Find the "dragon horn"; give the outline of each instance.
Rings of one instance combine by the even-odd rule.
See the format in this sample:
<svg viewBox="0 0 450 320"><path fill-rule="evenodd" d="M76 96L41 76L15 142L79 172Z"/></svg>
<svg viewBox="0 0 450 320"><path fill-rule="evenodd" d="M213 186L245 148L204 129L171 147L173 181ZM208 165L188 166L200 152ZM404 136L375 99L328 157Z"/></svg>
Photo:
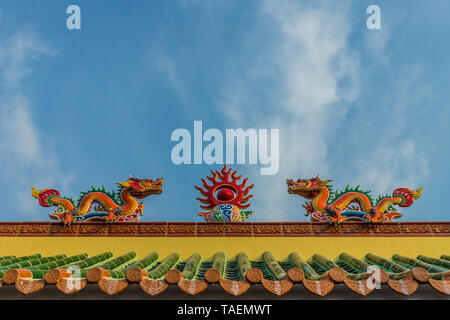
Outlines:
<svg viewBox="0 0 450 320"><path fill-rule="evenodd" d="M416 199L420 198L422 194L422 189L424 188L420 188L414 191L412 191L412 195L414 199Z"/></svg>
<svg viewBox="0 0 450 320"><path fill-rule="evenodd" d="M37 199L39 199L39 191L35 188L32 186L31 185L32 191L32 196Z"/></svg>

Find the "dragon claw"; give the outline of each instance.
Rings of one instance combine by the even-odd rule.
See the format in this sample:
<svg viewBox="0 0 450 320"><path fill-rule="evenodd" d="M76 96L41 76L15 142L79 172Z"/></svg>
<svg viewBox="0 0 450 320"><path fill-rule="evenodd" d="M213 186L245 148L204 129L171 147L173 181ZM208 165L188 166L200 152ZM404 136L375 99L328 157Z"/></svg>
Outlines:
<svg viewBox="0 0 450 320"><path fill-rule="evenodd" d="M379 216L374 216L366 215L366 219L370 222L373 223L382 223L383 221L381 217Z"/></svg>
<svg viewBox="0 0 450 320"><path fill-rule="evenodd" d="M330 220L332 224L336 226L340 224L341 224L341 222L346 218L341 216L340 216L338 217L330 217L331 220Z"/></svg>
<svg viewBox="0 0 450 320"><path fill-rule="evenodd" d="M372 215L368 214L369 215L366 215L367 220L372 223L382 223L383 221L384 214L378 210L372 208L371 211Z"/></svg>
<svg viewBox="0 0 450 320"><path fill-rule="evenodd" d="M62 223L63 222L65 226L71 225L73 222L73 217L71 213L66 213L62 219Z"/></svg>

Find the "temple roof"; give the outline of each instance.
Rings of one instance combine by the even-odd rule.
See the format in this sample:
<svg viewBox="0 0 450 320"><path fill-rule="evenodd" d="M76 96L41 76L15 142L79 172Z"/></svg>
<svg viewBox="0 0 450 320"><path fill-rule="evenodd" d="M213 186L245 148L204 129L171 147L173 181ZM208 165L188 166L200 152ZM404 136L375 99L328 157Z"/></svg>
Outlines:
<svg viewBox="0 0 450 320"><path fill-rule="evenodd" d="M120 299L193 299L227 299L237 295L241 299L295 299L360 298L389 299L420 298L447 299L450 294L450 256L448 250L450 237L450 222L400 222L383 224L356 222L346 222L336 226L328 223L278 222L209 223L175 222L107 223L98 222L78 223L66 226L59 223L39 222L0 222L0 299L17 298L26 294L32 299L84 299L116 297Z"/></svg>

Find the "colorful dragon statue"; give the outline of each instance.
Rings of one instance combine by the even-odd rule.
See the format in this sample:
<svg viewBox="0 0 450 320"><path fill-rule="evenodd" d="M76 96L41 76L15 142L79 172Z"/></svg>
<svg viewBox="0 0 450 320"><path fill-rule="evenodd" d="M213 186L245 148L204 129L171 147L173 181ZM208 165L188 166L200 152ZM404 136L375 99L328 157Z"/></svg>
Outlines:
<svg viewBox="0 0 450 320"><path fill-rule="evenodd" d="M334 192L332 185L327 184L333 180L321 180L319 176L309 179L299 179L296 181L287 178L288 193L295 194L311 200L302 206L306 209L306 216L311 215L311 220L324 222L339 223L345 220L363 220L371 222L390 222L394 219L401 217L401 213L397 212L396 206L405 207L411 206L413 202L421 196L422 188L415 190L404 188L395 189L392 195L379 196L375 202L371 197L369 191L365 191L359 190L359 186L352 188L347 187L344 191L338 191Z"/></svg>
<svg viewBox="0 0 450 320"><path fill-rule="evenodd" d="M236 176L237 171L232 172L231 168L227 170L226 164L221 171L211 171L212 176L207 176L207 178L213 185L209 185L203 177L202 180L204 189L195 185L195 188L206 198L197 198L204 206L200 205L201 208L209 210L208 212L199 212L198 214L204 218L207 222L241 222L247 219L254 211L246 211L240 210L248 208L251 204L244 204L253 196L248 194L254 185L246 186L248 178L244 179L240 185L238 182L242 176Z"/></svg>
<svg viewBox="0 0 450 320"><path fill-rule="evenodd" d="M39 200L39 204L44 207L57 206L54 212L49 214L50 218L60 221L67 225L73 222L80 222L93 219L100 219L108 221L126 222L139 221L139 214L142 215L144 206L143 202L139 202L138 199L143 199L153 194L160 194L162 191L163 177L154 181L151 179L141 179L131 177L125 182L118 182L119 187L118 192L107 192L104 187L100 188L93 188L86 192L82 192L80 197L76 204L72 198L62 197L58 191L53 189L38 190L32 186L32 193L33 197Z"/></svg>

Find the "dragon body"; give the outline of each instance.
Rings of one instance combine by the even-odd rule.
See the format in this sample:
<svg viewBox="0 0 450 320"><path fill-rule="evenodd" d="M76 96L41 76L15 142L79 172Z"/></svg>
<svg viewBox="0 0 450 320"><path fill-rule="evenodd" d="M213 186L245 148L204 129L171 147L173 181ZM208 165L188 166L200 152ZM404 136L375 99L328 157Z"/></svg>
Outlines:
<svg viewBox="0 0 450 320"><path fill-rule="evenodd" d="M128 222L135 221L139 221L139 215L143 214L144 203L137 200L143 199L153 194L160 194L162 191L163 178L154 181L150 179L140 179L131 177L125 182L118 182L119 188L118 192L107 192L104 187L100 188L93 188L86 192L82 192L80 197L77 202L70 198L61 196L58 190L52 189L38 190L32 186L32 196L39 200L39 204L44 207L56 207L55 211L49 214L50 218L69 224L73 222L80 222L88 220L100 219L108 221Z"/></svg>
<svg viewBox="0 0 450 320"><path fill-rule="evenodd" d="M334 223L338 223L347 220L364 220L372 222L390 222L394 219L401 217L403 215L397 211L396 207L407 207L411 206L413 202L421 196L422 188L415 190L411 190L407 188L398 188L390 195L380 196L374 201L370 195L370 191L359 190L359 186L352 188L347 187L344 191L334 193L332 185L328 185L331 180L322 180L318 176L310 179L298 179L296 182L292 179L287 179L288 193L292 194L296 194L310 200L302 206L306 209L306 216L310 215L312 221L326 221Z"/></svg>

